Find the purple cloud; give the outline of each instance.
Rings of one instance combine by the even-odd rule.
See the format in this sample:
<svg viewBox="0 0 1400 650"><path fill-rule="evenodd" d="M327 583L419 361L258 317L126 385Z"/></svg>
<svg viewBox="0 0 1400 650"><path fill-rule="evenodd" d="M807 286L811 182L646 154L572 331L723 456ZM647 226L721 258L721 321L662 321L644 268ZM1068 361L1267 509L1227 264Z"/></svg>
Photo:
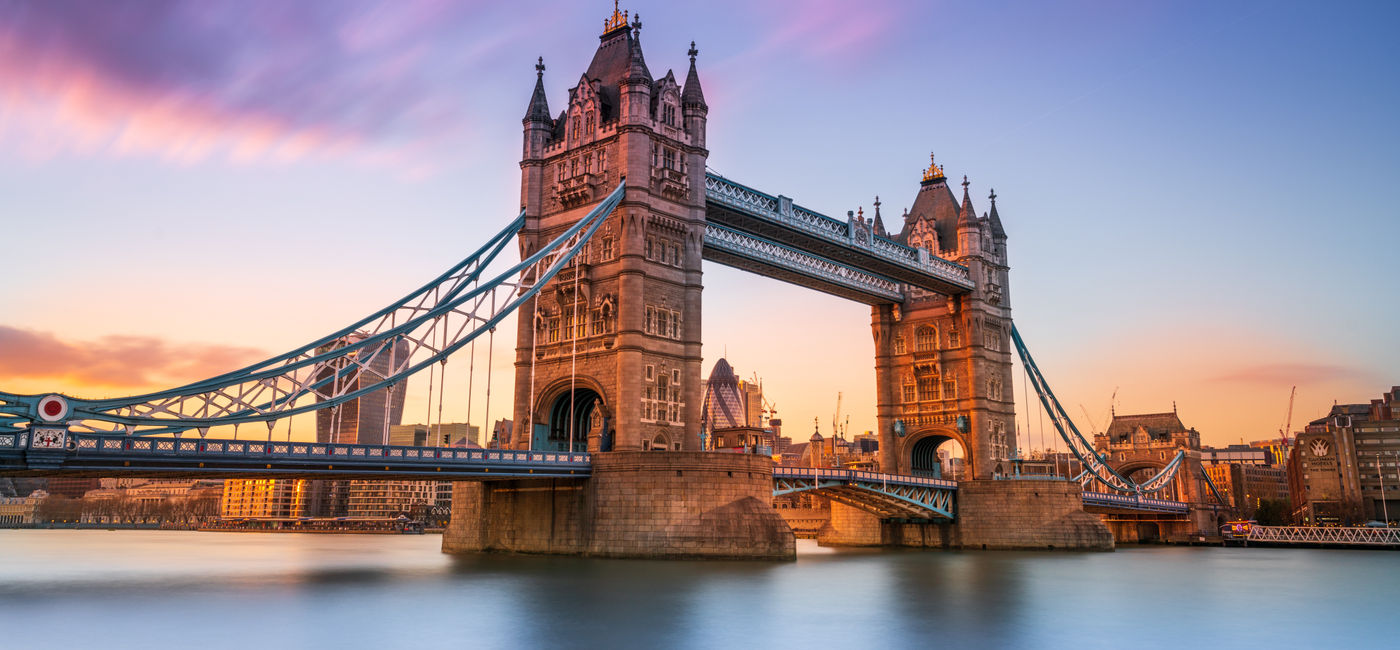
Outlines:
<svg viewBox="0 0 1400 650"><path fill-rule="evenodd" d="M219 3L172 0L125 0L121 2L91 2L80 0L0 1L0 126L6 116L37 124L43 133L22 138L42 153L45 148L115 149L119 153L156 154L179 160L199 160L223 154L235 159L263 157L294 159L315 151L379 148L378 154L458 137L468 120L457 82L476 61L453 55L474 37L481 8L471 3L419 0L294 3L264 0Z"/></svg>
<svg viewBox="0 0 1400 650"><path fill-rule="evenodd" d="M153 337L107 336L96 341L74 342L61 340L52 334L0 325L0 381L44 380L86 386L132 388L146 388L164 385L171 386L212 376L239 368L266 355L260 350L245 347L202 344L176 344Z"/></svg>

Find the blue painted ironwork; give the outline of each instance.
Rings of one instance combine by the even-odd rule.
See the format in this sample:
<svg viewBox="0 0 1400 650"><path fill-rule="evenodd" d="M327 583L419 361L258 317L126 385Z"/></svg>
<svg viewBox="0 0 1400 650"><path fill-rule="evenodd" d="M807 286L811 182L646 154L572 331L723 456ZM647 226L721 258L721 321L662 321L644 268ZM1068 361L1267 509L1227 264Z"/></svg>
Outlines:
<svg viewBox="0 0 1400 650"><path fill-rule="evenodd" d="M902 244L872 232L868 226L858 226L840 221L795 204L785 197L776 197L708 172L706 178L706 200L761 221L846 250L858 251L869 260L883 262L895 268L909 272L907 281L922 289L940 292L964 292L973 290L974 284L966 267L931 254L927 251Z"/></svg>
<svg viewBox="0 0 1400 650"><path fill-rule="evenodd" d="M1179 501L1156 499L1145 497L1140 494L1128 495L1088 491L1083 491L1083 502L1086 507L1090 506L1131 510L1180 514L1188 512L1189 508L1188 504Z"/></svg>
<svg viewBox="0 0 1400 650"><path fill-rule="evenodd" d="M277 420L335 406L386 388L391 389L409 376L442 360L494 327L532 297L576 255L621 200L624 188L621 184L577 223L511 268L490 279L481 278L484 271L524 225L524 213L472 255L405 298L334 333L289 352L241 369L174 389L131 397L91 400L65 398L69 407L58 421L40 416L39 405L47 396L0 393L0 434L23 431L25 422L63 423L76 430L131 435L157 435L196 429L203 433L213 426ZM388 373L377 369L374 361L390 360ZM407 344L407 353L396 359L396 350ZM346 338L356 334L364 336L357 341Z"/></svg>
<svg viewBox="0 0 1400 650"><path fill-rule="evenodd" d="M903 295L897 282L884 277L717 224L706 224L704 243L707 258L727 264L729 260L714 255L714 251L722 251L761 266L792 273L816 281L806 285L845 297L861 297L872 303L902 302Z"/></svg>
<svg viewBox="0 0 1400 650"><path fill-rule="evenodd" d="M817 491L838 502L874 512L886 518L954 519L957 482L949 480L854 470L792 467L775 467L773 473L775 484L774 496L807 491Z"/></svg>
<svg viewBox="0 0 1400 650"><path fill-rule="evenodd" d="M352 476L359 478L429 478L443 480L485 480L526 477L587 478L591 473L590 454L578 453L403 446L252 441L89 434L69 434L67 445L54 457L35 462L27 450L27 432L0 434L0 475L40 471L47 475L100 472L104 475L188 475L294 477Z"/></svg>
<svg viewBox="0 0 1400 650"><path fill-rule="evenodd" d="M1145 482L1139 483L1121 475L1109 465L1105 456L1101 456L1082 435L1062 407L1033 360L1014 323L1011 332L1013 342L1031 383L1034 387L1042 405L1060 435L1091 477L1113 490L1137 494L1157 492L1167 487L1184 459L1185 451L1179 450L1171 462L1161 471Z"/></svg>

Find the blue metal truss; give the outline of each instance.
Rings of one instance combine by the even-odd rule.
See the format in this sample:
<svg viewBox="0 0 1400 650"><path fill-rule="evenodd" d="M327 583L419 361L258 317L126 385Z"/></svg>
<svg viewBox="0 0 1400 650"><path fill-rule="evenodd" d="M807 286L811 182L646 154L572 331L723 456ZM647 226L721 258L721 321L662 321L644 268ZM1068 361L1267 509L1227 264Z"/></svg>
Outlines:
<svg viewBox="0 0 1400 650"><path fill-rule="evenodd" d="M958 485L955 481L853 470L789 467L775 467L773 473L775 484L774 496L814 490L836 501L872 512L885 518L953 520L955 516L955 493Z"/></svg>
<svg viewBox="0 0 1400 650"><path fill-rule="evenodd" d="M161 435L196 429L202 433L213 426L263 422L269 425L283 418L333 407L377 391L394 388L409 376L438 363L494 327L542 289L547 282L568 265L621 200L625 186L620 185L582 219L516 265L491 278L482 278L485 269L508 245L524 225L524 212L472 255L405 298L338 331L286 353L233 372L161 392L114 399L87 400L61 396L0 393L0 434L23 432L27 423L45 423L73 427L75 431L131 435ZM64 405L59 414L50 418L40 414L40 403L56 398ZM400 359L398 349L407 348Z"/></svg>

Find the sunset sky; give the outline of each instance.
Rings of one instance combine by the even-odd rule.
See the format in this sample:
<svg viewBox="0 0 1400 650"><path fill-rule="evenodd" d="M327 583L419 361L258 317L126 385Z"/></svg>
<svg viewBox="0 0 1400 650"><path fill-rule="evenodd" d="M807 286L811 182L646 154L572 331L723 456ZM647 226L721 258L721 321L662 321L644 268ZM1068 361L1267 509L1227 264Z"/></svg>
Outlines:
<svg viewBox="0 0 1400 650"><path fill-rule="evenodd" d="M931 150L953 178L968 175L979 212L993 186L1009 238L1013 315L1045 375L1082 429L1106 414L1116 386L1118 413L1177 411L1213 445L1272 437L1283 422L1290 386L1299 387L1294 429L1340 402L1367 402L1400 380L1400 73L1400 5L1389 3L1217 2L975 2L791 0L623 3L643 17L642 41L652 75L684 74L692 39L709 109L710 168L723 175L836 217L881 198L887 224L912 202ZM542 55L551 108L558 111L591 57L611 2L373 2L0 0L0 219L8 256L0 266L0 391L113 397L197 380L309 342L389 303L464 257L515 216L519 208L520 124ZM744 378L758 374L793 436L806 439L816 416L827 434L839 391L855 432L874 429L873 349L867 307L708 263L705 267L705 372L723 354ZM497 336L492 418L508 415L514 335L512 321ZM447 420L465 417L466 360L449 368ZM414 378L404 421L426 418L426 381ZM1029 446L1040 447L1039 425L1032 410ZM1015 389L1023 429L1025 408L1019 370Z"/></svg>

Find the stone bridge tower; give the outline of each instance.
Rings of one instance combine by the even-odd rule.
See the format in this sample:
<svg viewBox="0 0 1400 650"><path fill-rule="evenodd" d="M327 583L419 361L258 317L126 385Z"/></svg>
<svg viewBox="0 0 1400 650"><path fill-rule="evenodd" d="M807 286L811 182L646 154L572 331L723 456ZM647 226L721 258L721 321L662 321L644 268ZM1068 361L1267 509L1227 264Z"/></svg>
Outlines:
<svg viewBox="0 0 1400 650"><path fill-rule="evenodd" d="M968 267L975 289L969 294L948 297L907 287L903 304L872 307L872 326L876 350L877 403L882 471L931 475L939 472L939 445L954 439L962 445L969 472L960 478L984 479L1012 471L1009 459L1016 455L1015 416L1012 389L1011 331L1006 235L997 212L994 191L989 195L990 211L979 218L970 199L969 182L963 177L961 206L950 189L942 167L931 161L911 208L904 214L901 232L890 234L893 239ZM884 230L876 202L875 229Z"/></svg>
<svg viewBox="0 0 1400 650"><path fill-rule="evenodd" d="M575 223L621 182L628 186L622 203L598 230L577 265L561 271L535 299L520 308L516 363L513 447L554 450L698 450L701 397L701 260L705 219L706 105L697 75L693 42L688 74L682 85L671 71L654 79L647 67L639 40L641 22L616 11L607 20L593 59L569 92L567 105L556 117L550 114L543 81L544 63L537 64L537 81L524 118L521 200L527 223L518 238L523 258Z"/></svg>

